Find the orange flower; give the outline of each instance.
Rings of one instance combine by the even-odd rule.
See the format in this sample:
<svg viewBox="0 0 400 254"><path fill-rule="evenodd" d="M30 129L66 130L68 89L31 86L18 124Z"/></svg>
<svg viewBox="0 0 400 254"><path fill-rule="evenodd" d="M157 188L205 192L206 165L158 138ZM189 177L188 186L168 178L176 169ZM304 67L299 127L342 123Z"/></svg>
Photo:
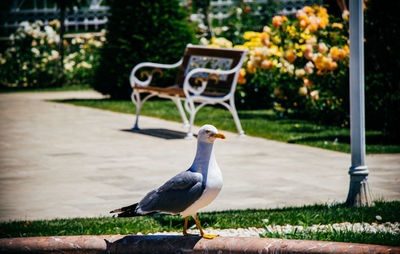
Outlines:
<svg viewBox="0 0 400 254"><path fill-rule="evenodd" d="M303 6L303 11L307 13L309 16L309 14L313 14L314 12L313 8L309 6L305 6L304 8Z"/></svg>
<svg viewBox="0 0 400 254"><path fill-rule="evenodd" d="M318 44L318 51L323 54L327 52L328 50L328 48L325 43L321 42Z"/></svg>
<svg viewBox="0 0 400 254"><path fill-rule="evenodd" d="M350 14L348 10L344 10L342 14L342 19L346 21L350 20L349 19L349 14Z"/></svg>
<svg viewBox="0 0 400 254"><path fill-rule="evenodd" d="M313 45L311 44L306 44L304 47L304 51L307 52L313 52Z"/></svg>
<svg viewBox="0 0 400 254"><path fill-rule="evenodd" d="M323 7L317 7L318 13L317 12L317 17L320 19L318 23L319 28L324 29L329 23L329 16L327 12L327 9Z"/></svg>
<svg viewBox="0 0 400 254"><path fill-rule="evenodd" d="M338 65L337 64L335 61L331 61L329 64L329 68L327 69L332 70L333 70L337 68Z"/></svg>
<svg viewBox="0 0 400 254"><path fill-rule="evenodd" d="M308 79L303 77L303 82L306 87L311 87L312 85L311 81Z"/></svg>
<svg viewBox="0 0 400 254"><path fill-rule="evenodd" d="M324 55L318 54L313 60L316 68L321 71L329 69L330 65L330 60L326 57ZM318 73L322 74L321 72Z"/></svg>
<svg viewBox="0 0 400 254"><path fill-rule="evenodd" d="M261 64L261 69L269 69L273 67L273 65L272 61L268 60L263 60Z"/></svg>
<svg viewBox="0 0 400 254"><path fill-rule="evenodd" d="M262 48L255 48L254 51L254 56L257 56L255 57L260 56L261 56L261 52L262 54L261 49Z"/></svg>
<svg viewBox="0 0 400 254"><path fill-rule="evenodd" d="M342 60L347 57L349 53L348 51L348 47L347 45L340 49L335 46L330 49L329 56L335 61Z"/></svg>
<svg viewBox="0 0 400 254"><path fill-rule="evenodd" d="M306 44L304 50L304 57L308 60L312 60L313 58L313 46L310 44Z"/></svg>
<svg viewBox="0 0 400 254"><path fill-rule="evenodd" d="M263 31L264 32L268 34L271 32L271 28L268 26L264 26Z"/></svg>
<svg viewBox="0 0 400 254"><path fill-rule="evenodd" d="M245 77L246 76L246 72L244 68L241 68L239 72L239 77Z"/></svg>
<svg viewBox="0 0 400 254"><path fill-rule="evenodd" d="M275 96L281 99L285 98L284 97L284 94L282 90L279 89L281 88L275 87L273 92Z"/></svg>
<svg viewBox="0 0 400 254"><path fill-rule="evenodd" d="M289 50L285 52L285 58L291 63L293 63L296 59L297 58L296 54L293 50Z"/></svg>
<svg viewBox="0 0 400 254"><path fill-rule="evenodd" d="M343 29L343 24L339 23L333 23L332 25L332 29L333 28Z"/></svg>
<svg viewBox="0 0 400 254"><path fill-rule="evenodd" d="M262 40L266 39L267 37L268 39L268 34L266 32L262 32L260 37L261 37Z"/></svg>
<svg viewBox="0 0 400 254"><path fill-rule="evenodd" d="M332 60L337 61L339 58L340 60L340 51L338 47L335 46L331 48L329 54L332 59Z"/></svg>
<svg viewBox="0 0 400 254"><path fill-rule="evenodd" d="M260 36L262 44L266 46L269 45L269 35L268 33L264 31L265 32L262 32Z"/></svg>
<svg viewBox="0 0 400 254"><path fill-rule="evenodd" d="M319 23L318 22L318 27L321 29L325 29L328 24L329 24L329 20L327 19L321 19Z"/></svg>
<svg viewBox="0 0 400 254"><path fill-rule="evenodd" d="M265 37L267 38L261 40L261 43L265 46L269 46L270 44L270 42L269 37Z"/></svg>
<svg viewBox="0 0 400 254"><path fill-rule="evenodd" d="M278 29L281 27L279 26L283 26L281 25L288 20L286 16L282 15L280 16L275 16L272 21L273 26Z"/></svg>
<svg viewBox="0 0 400 254"><path fill-rule="evenodd" d="M315 100L318 100L319 98L319 94L317 90L314 90L310 92L310 96Z"/></svg>
<svg viewBox="0 0 400 254"><path fill-rule="evenodd" d="M300 20L300 25L301 29L305 29L308 25L309 24L306 20L302 19L304 20Z"/></svg>
<svg viewBox="0 0 400 254"><path fill-rule="evenodd" d="M305 6L304 8L298 11L297 10L296 16L299 21L300 28L304 30L307 29L311 32L315 32L316 31L320 28L321 29L325 29L329 23L329 16L326 8L317 6L309 7L311 6Z"/></svg>
<svg viewBox="0 0 400 254"><path fill-rule="evenodd" d="M341 60L345 58L349 55L349 48L346 44L340 51L340 58Z"/></svg>
<svg viewBox="0 0 400 254"><path fill-rule="evenodd" d="M306 73L304 69L296 69L295 72L296 77L303 77Z"/></svg>
<svg viewBox="0 0 400 254"><path fill-rule="evenodd" d="M296 16L299 20L308 19L306 12L303 10L299 10L296 14Z"/></svg>
<svg viewBox="0 0 400 254"><path fill-rule="evenodd" d="M298 95L305 96L307 95L307 87L303 86L302 85L299 89L298 93L300 94Z"/></svg>
<svg viewBox="0 0 400 254"><path fill-rule="evenodd" d="M244 84L246 83L246 79L245 78L246 72L244 68L241 68L239 72L238 83L240 84Z"/></svg>
<svg viewBox="0 0 400 254"><path fill-rule="evenodd" d="M272 20L272 23L275 28L279 29L279 28L282 24L282 20L281 16L274 16Z"/></svg>
<svg viewBox="0 0 400 254"><path fill-rule="evenodd" d="M310 19L310 23L308 27L310 31L310 32L314 32L317 31L318 27L318 22L315 17L311 17Z"/></svg>
<svg viewBox="0 0 400 254"><path fill-rule="evenodd" d="M243 77L240 77L239 75L237 83L238 82L240 84L244 84L248 81Z"/></svg>
<svg viewBox="0 0 400 254"><path fill-rule="evenodd" d="M313 73L314 65L310 60L305 66L304 69L307 74L311 74Z"/></svg>
<svg viewBox="0 0 400 254"><path fill-rule="evenodd" d="M252 74L256 73L255 72L255 70L254 65L252 61L248 61L247 66L247 71Z"/></svg>

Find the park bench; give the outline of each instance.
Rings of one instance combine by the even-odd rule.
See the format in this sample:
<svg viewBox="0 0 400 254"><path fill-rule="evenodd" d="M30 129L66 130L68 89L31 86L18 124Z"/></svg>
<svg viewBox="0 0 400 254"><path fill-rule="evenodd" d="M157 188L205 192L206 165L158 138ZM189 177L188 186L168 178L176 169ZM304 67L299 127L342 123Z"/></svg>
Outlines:
<svg viewBox="0 0 400 254"><path fill-rule="evenodd" d="M134 129L139 129L138 123L141 107L145 101L154 96L171 99L176 104L182 119L184 126L188 127L187 138L193 137L192 130L196 114L202 107L208 104L220 104L226 107L232 115L240 136L244 134L235 106L234 96L240 69L247 54L247 50L220 48L213 48L193 45L189 44L186 48L183 58L175 64L164 64L145 62L138 64L132 69L130 77L130 83L133 90L131 97L132 101L136 106L136 118ZM163 74L162 69L170 69L179 67L174 85L166 87L150 86L154 74ZM184 106L190 117L188 121L181 102L184 99ZM144 81L139 78L147 77ZM144 94L143 98L140 96Z"/></svg>

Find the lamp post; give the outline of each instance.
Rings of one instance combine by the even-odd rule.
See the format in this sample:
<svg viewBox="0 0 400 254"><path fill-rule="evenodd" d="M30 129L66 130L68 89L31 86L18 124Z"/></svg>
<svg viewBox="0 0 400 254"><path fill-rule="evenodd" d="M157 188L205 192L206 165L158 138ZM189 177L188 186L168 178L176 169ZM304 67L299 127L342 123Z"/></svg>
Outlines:
<svg viewBox="0 0 400 254"><path fill-rule="evenodd" d="M369 171L367 166L365 164L365 121L364 98L364 50L363 41L364 37L363 32L363 0L349 0L350 14L350 120L351 142L351 166L349 171L350 177L350 186L346 204L352 206L369 206L370 202L368 180Z"/></svg>

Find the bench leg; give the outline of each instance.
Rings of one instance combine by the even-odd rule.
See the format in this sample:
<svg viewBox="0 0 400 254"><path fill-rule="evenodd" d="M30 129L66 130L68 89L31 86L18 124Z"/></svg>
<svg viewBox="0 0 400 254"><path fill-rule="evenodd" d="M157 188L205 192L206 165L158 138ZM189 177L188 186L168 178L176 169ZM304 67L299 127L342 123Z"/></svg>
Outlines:
<svg viewBox="0 0 400 254"><path fill-rule="evenodd" d="M175 97L171 100L173 100L177 107L181 116L183 122L183 126L184 128L188 128L189 127L189 123L183 108L181 103L181 99L179 97Z"/></svg>
<svg viewBox="0 0 400 254"><path fill-rule="evenodd" d="M234 97L233 95L230 99L230 109L229 109L234 119L238 132L239 136L244 136L244 132L241 125L240 120L238 116L237 111L235 105Z"/></svg>
<svg viewBox="0 0 400 254"><path fill-rule="evenodd" d="M142 102L141 103L140 93L136 91L133 91L131 98L132 102L136 105L136 115L134 127L133 126L132 130L138 130L139 128L138 124L139 118Z"/></svg>
<svg viewBox="0 0 400 254"><path fill-rule="evenodd" d="M139 125L138 125L141 108L145 101L146 101L150 98L155 96L158 94L150 94L146 96L143 100L140 97L140 92L134 91L131 96L132 103L133 102L136 106L136 115L135 124L132 130L137 130L139 129Z"/></svg>
<svg viewBox="0 0 400 254"><path fill-rule="evenodd" d="M240 122L236 109L234 99L234 97L231 97L230 99L230 103L228 104L225 102L218 102L221 104L225 106L231 113L237 128L238 132L238 133L240 137L245 136L245 135Z"/></svg>

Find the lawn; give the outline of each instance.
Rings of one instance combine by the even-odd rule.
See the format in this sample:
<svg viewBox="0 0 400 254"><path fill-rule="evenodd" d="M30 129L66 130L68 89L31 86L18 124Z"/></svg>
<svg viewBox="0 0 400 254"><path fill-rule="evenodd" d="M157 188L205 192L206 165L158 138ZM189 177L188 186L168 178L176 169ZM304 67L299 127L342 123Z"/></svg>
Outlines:
<svg viewBox="0 0 400 254"><path fill-rule="evenodd" d="M304 227L319 224L324 225L344 222L359 223L392 223L400 221L400 201L386 202L377 201L374 206L357 208L349 207L339 204L331 206L325 205L318 205L260 210L237 210L200 213L199 217L203 226L218 229L255 227L260 228L270 225L300 225ZM179 216L158 214L152 216L128 218L113 218L109 217L63 219L32 221L0 222L0 238L13 237L44 236L71 235L87 235L120 234L152 233L164 231L182 231L184 220ZM302 232L278 233L268 232L261 237L323 240L400 246L400 234L393 234L385 232L371 233L364 232L360 233L343 230L335 230L328 232ZM192 219L189 226L194 224ZM378 214L382 219L377 219Z"/></svg>
<svg viewBox="0 0 400 254"><path fill-rule="evenodd" d="M4 88L6 87L0 87L0 93L16 93L23 92L21 93L28 92L57 92L72 91L91 90L93 89L88 85L71 85L69 86L59 87L39 88L16 88L10 87Z"/></svg>
<svg viewBox="0 0 400 254"><path fill-rule="evenodd" d="M349 153L350 151L350 132L348 128L344 128L333 126L319 125L308 121L296 119L286 119L280 118L271 110L239 110L238 113L244 130L247 135L260 137L285 142L305 145ZM200 126L207 123L215 125L218 129L236 132L236 128L233 120L228 110L220 107L206 106L199 111L196 116L195 124ZM129 101L123 101L103 99L75 99L69 100L57 101L77 105L91 107L118 112L135 114L135 105ZM382 132L376 131L366 131L366 151L368 154L379 153L400 153L400 142L392 140L388 137L384 136ZM142 108L142 115L150 116L175 121L182 122L175 105L172 101L155 99L147 101ZM132 115L132 122L133 124L134 115Z"/></svg>

